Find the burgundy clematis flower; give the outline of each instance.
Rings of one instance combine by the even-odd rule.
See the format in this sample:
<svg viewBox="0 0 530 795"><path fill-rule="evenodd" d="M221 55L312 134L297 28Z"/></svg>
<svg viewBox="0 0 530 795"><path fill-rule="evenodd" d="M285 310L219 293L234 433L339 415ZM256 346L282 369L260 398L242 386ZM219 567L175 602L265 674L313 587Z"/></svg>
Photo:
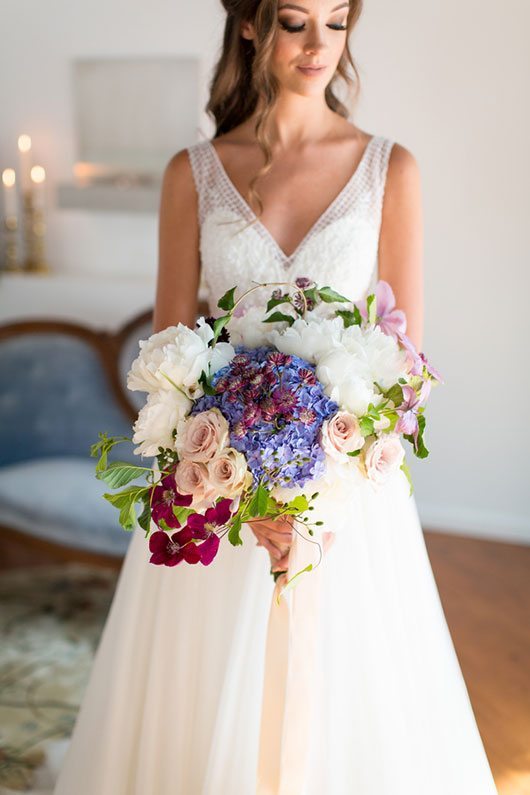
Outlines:
<svg viewBox="0 0 530 795"><path fill-rule="evenodd" d="M186 527L170 536L167 532L162 531L158 531L152 534L149 539L149 547L152 554L150 558L150 562L159 565L174 566L180 563L184 560L191 564L196 564L201 558L201 553L198 545L193 542L194 535L191 529Z"/></svg>
<svg viewBox="0 0 530 795"><path fill-rule="evenodd" d="M220 541L219 536L216 531L227 523L231 515L230 508L232 499L224 498L207 510L203 515L196 513L189 516L187 522L187 526L192 532L194 537L198 539L204 539L202 543L196 546L200 553L200 561L205 565L209 565L217 554Z"/></svg>
<svg viewBox="0 0 530 795"><path fill-rule="evenodd" d="M153 521L158 525L161 518L170 526L176 528L182 526L173 513L172 508L173 505L186 507L190 505L193 499L193 494L182 494L177 491L174 474L163 476L159 483L153 490L153 496L151 504L151 513Z"/></svg>

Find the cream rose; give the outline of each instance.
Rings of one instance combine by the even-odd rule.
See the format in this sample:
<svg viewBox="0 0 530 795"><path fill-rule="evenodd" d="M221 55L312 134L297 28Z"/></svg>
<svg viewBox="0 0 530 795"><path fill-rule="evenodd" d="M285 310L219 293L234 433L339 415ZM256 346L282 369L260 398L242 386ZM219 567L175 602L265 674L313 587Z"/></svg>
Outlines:
<svg viewBox="0 0 530 795"><path fill-rule="evenodd" d="M357 417L353 414L344 410L339 410L332 417L324 421L321 428L321 443L324 450L327 454L336 460L343 460L348 457L347 453L362 449L364 442L364 438L361 433L360 426Z"/></svg>
<svg viewBox="0 0 530 795"><path fill-rule="evenodd" d="M209 481L208 472L206 465L200 462L192 461L185 459L178 462L175 472L175 481L178 491L184 494L192 494L193 498L192 507L196 508L213 502L218 495L216 489L212 487Z"/></svg>
<svg viewBox="0 0 530 795"><path fill-rule="evenodd" d="M394 472L400 467L404 457L404 449L401 443L398 435L390 433L377 438L367 446L364 457L364 463L366 470L367 477L375 484L383 484L390 476Z"/></svg>
<svg viewBox="0 0 530 795"><path fill-rule="evenodd" d="M229 425L226 419L218 408L214 407L203 412L183 418L177 425L177 430L175 442L175 448L181 460L187 459L199 462L207 462L229 444Z"/></svg>
<svg viewBox="0 0 530 795"><path fill-rule="evenodd" d="M210 482L218 494L228 498L232 498L241 493L244 488L250 486L252 481L252 473L248 470L245 456L240 452L232 448L228 447L206 464Z"/></svg>

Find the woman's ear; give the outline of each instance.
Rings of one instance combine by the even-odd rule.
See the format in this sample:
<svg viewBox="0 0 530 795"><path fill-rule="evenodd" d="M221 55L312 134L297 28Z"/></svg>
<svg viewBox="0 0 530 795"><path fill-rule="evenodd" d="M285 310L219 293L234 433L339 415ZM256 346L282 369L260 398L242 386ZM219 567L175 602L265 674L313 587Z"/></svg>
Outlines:
<svg viewBox="0 0 530 795"><path fill-rule="evenodd" d="M249 40L253 40L255 36L255 31L253 23L248 21L244 21L241 23L240 32L242 37Z"/></svg>

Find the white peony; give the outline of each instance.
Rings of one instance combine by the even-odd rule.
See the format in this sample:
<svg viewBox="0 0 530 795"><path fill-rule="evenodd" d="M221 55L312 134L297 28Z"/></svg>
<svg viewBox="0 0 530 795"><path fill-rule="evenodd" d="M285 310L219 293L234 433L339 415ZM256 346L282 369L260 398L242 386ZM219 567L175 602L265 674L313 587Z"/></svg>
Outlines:
<svg viewBox="0 0 530 795"><path fill-rule="evenodd" d="M269 343L282 352L298 356L307 361L314 364L340 344L341 332L344 323L341 318L322 319L309 317L308 321L302 318L296 319L292 325L284 330L271 329L268 336Z"/></svg>
<svg viewBox="0 0 530 795"><path fill-rule="evenodd" d="M342 337L342 342L348 350L360 357L365 361L370 373L370 381L376 381L384 389L388 389L396 383L400 377L407 377L407 355L405 350L400 349L396 340L383 332L379 326L362 329L355 325L344 330Z"/></svg>
<svg viewBox="0 0 530 795"><path fill-rule="evenodd" d="M203 370L208 375L216 372L230 362L235 352L231 343L218 343L213 349L207 345L214 335L212 328L200 317L194 330L181 323L151 336L148 340L140 341L141 353L133 363L127 377L127 385L129 389L151 392L155 390L175 390L175 386L182 390L189 398L196 399L204 394L203 387L197 382Z"/></svg>
<svg viewBox="0 0 530 795"><path fill-rule="evenodd" d="M251 306L240 316L233 315L228 325L228 330L232 345L244 345L249 348L253 349L268 344L267 336L271 329L271 324L261 322L265 314L263 306Z"/></svg>
<svg viewBox="0 0 530 795"><path fill-rule="evenodd" d="M321 358L316 368L316 375L324 387L324 392L339 405L339 409L344 409L360 417L366 413L369 403L378 403L380 398L373 388L371 372L362 351L358 354L348 351L344 346L340 346Z"/></svg>
<svg viewBox="0 0 530 795"><path fill-rule="evenodd" d="M135 454L145 456L156 456L160 446L174 450L174 442L172 434L178 423L190 410L192 406L192 401L176 389L170 390L159 390L148 395L146 403L140 411L138 417L133 426L134 433L132 439L134 443L140 445L134 450Z"/></svg>

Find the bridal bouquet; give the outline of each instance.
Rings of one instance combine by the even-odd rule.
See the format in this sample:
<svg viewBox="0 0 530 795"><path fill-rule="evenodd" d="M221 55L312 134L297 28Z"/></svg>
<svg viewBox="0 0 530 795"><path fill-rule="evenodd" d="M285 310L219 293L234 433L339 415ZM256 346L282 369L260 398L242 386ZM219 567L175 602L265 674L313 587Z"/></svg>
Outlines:
<svg viewBox="0 0 530 795"><path fill-rule="evenodd" d="M120 510L120 524L128 531L139 525L149 537L150 562L173 567L181 562L211 564L224 534L232 545L240 545L242 524L252 519L291 516L312 536L322 520L311 521L319 493L340 479L360 478L378 490L399 468L412 484L401 441L409 442L416 457L423 458L429 454L424 442L425 405L432 386L443 379L407 336L405 314L396 308L391 287L382 280L365 300L354 303L328 286L322 287L302 276L294 282L256 284L235 301L233 287L218 301L222 316L199 318L194 329L179 323L140 341L140 351L127 376L127 388L147 392L147 399L134 424L132 439L99 434L100 441L91 446L91 455L99 457L95 475L120 491L103 495ZM156 468L106 460L115 443L132 440L140 457L156 457ZM265 307L259 302L245 309L242 302L254 289L275 286ZM148 485L127 485L146 474ZM151 534L151 521L157 529Z"/></svg>

